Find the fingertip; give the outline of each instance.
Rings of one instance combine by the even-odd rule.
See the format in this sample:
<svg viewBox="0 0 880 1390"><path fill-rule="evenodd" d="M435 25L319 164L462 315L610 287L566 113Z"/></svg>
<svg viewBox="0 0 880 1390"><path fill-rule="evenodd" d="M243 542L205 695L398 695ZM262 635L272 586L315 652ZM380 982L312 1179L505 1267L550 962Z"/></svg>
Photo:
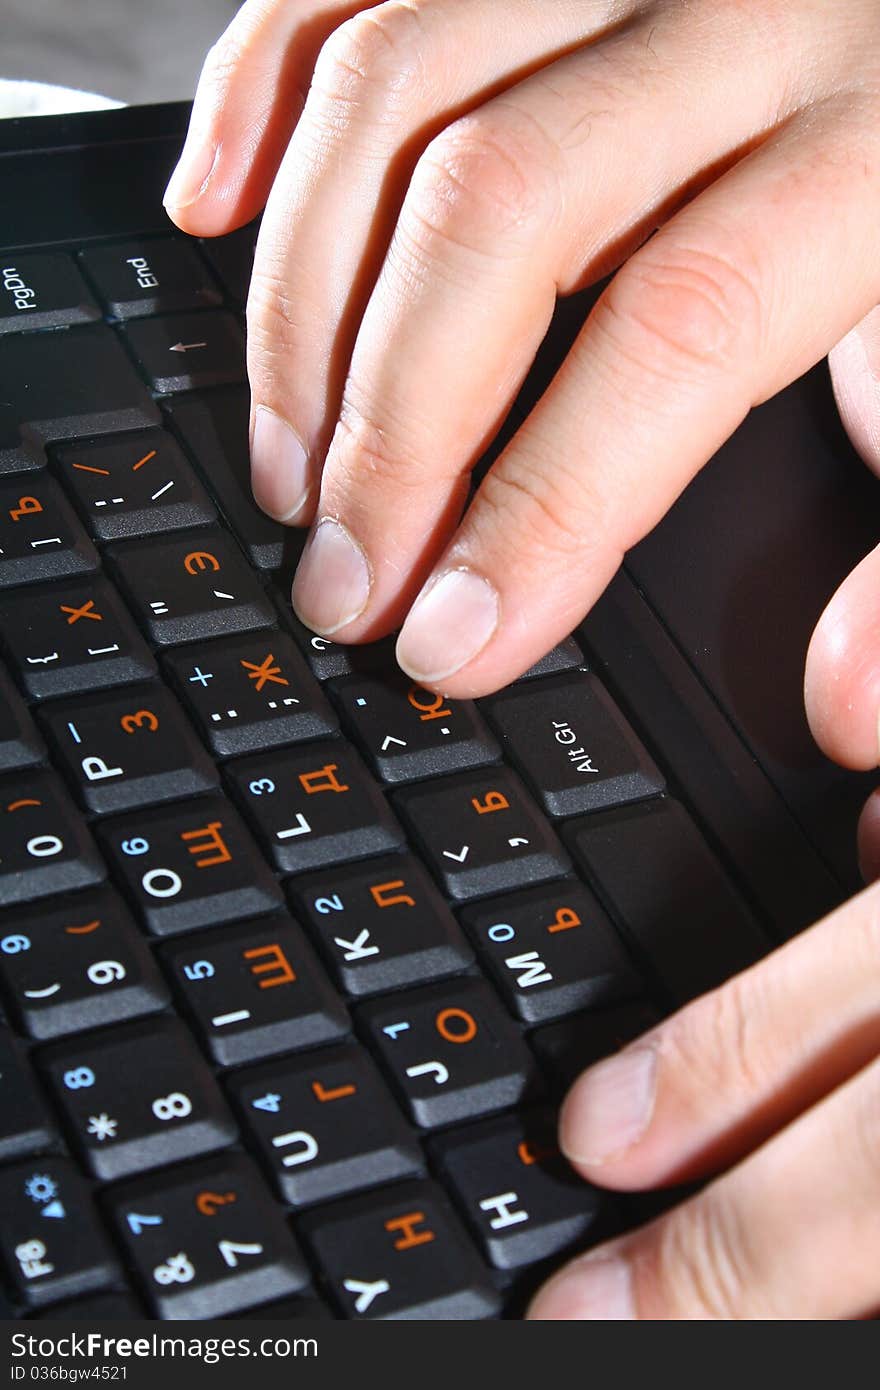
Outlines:
<svg viewBox="0 0 880 1390"><path fill-rule="evenodd" d="M857 849L859 869L865 884L871 884L880 878L880 788L867 799L860 816L857 829Z"/></svg>
<svg viewBox="0 0 880 1390"><path fill-rule="evenodd" d="M867 556L844 581L820 617L809 646L805 666L804 695L807 718L814 738L825 754L843 766L856 770L870 770L880 762L880 734L877 729L880 712L880 609L876 601L880 576L880 547Z"/></svg>

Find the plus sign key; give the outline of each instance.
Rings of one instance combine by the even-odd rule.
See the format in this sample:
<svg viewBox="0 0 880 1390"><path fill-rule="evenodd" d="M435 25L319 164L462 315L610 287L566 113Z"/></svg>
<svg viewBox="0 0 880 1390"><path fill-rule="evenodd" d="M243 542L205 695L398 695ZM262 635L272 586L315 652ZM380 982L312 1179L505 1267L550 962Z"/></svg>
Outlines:
<svg viewBox="0 0 880 1390"><path fill-rule="evenodd" d="M259 582L230 536L217 528L208 527L171 538L136 541L111 547L107 554L136 613L156 645L166 646L273 625L275 613Z"/></svg>
<svg viewBox="0 0 880 1390"><path fill-rule="evenodd" d="M398 792L394 804L422 847L427 862L451 898L464 900L557 877L570 871L571 863L555 834L514 775L502 768L445 779L435 784Z"/></svg>
<svg viewBox="0 0 880 1390"><path fill-rule="evenodd" d="M167 1319L217 1318L242 1311L262 1302L296 1293L308 1285L308 1269L278 1207L249 1159L232 1154L115 1188L107 1200L116 1229L147 1297L159 1317Z"/></svg>
<svg viewBox="0 0 880 1390"><path fill-rule="evenodd" d="M277 631L264 633L243 635L170 653L165 660L173 681L217 756L229 756L333 734L339 725L321 690L290 638Z"/></svg>
<svg viewBox="0 0 880 1390"><path fill-rule="evenodd" d="M271 756L237 760L227 765L226 772L243 807L279 871L295 873L341 860L355 859L403 847L403 834L390 812L378 786L369 777L351 746L341 740L311 744L301 750L283 750Z"/></svg>

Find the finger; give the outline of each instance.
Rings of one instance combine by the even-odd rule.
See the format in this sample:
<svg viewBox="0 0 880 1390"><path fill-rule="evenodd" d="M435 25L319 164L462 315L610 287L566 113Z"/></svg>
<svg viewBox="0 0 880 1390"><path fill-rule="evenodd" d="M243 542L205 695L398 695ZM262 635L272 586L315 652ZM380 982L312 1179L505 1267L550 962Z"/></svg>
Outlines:
<svg viewBox="0 0 880 1390"><path fill-rule="evenodd" d="M167 212L181 229L194 235L215 237L255 218L262 208L300 112L318 49L329 32L359 6L334 0L247 0L207 55L198 84L185 145L164 197Z"/></svg>
<svg viewBox="0 0 880 1390"><path fill-rule="evenodd" d="M663 219L665 206L700 169L733 153L778 118L786 82L758 49L743 65L746 89L734 104L707 58L698 31L683 12L666 23L661 43L653 17L646 15L598 43L565 56L452 126L429 146L414 175L385 263L362 324L347 381L339 425L325 466L318 517L333 522L318 529L297 576L293 603L310 627L357 641L399 624L432 560L443 532L433 523L442 498L473 462L494 430L545 331L559 287L565 292L594 277L620 246ZM351 568L362 580L358 604L327 582L323 557L328 543L340 554L345 537L352 537ZM676 81L657 55L674 53Z"/></svg>
<svg viewBox="0 0 880 1390"><path fill-rule="evenodd" d="M870 246L870 224L880 210L880 179L866 177L862 141L876 152L880 138L868 105L842 100L825 104L821 123L812 111L798 117L694 200L625 265L606 290L550 389L486 478L460 529L406 620L398 644L398 661L413 678L455 697L482 695L511 681L576 625L611 577L624 551L649 531L693 475L733 431L752 405L773 394L817 362L878 297L880 268Z"/></svg>
<svg viewBox="0 0 880 1390"><path fill-rule="evenodd" d="M880 1253L880 1170L876 1158L880 1133L880 1062L874 1062L712 1186L649 1226L578 1259L554 1277L537 1296L526 1316L536 1320L623 1319L775 1319L858 1318L873 1312L878 1302L877 1260Z"/></svg>
<svg viewBox="0 0 880 1390"><path fill-rule="evenodd" d="M858 862L861 874L866 883L872 883L880 877L880 791L875 791L867 800L860 816L857 829Z"/></svg>
<svg viewBox="0 0 880 1390"><path fill-rule="evenodd" d="M253 398L252 462L254 495L265 510L280 520L302 522L313 511L319 467L338 413L341 390L362 312L384 257L414 163L439 125L443 126L522 72L595 35L607 20L607 4L535 6L532 0L508 0L502 9L497 0L412 0L407 5L391 0L358 14L335 31L320 53L306 104L270 197L259 237L248 306L248 362ZM421 380L420 412L430 415L449 406L443 383L427 379ZM505 380L514 380L526 361L534 329L520 346ZM499 389L487 413L496 424L508 398ZM614 8L618 20L642 0L627 0Z"/></svg>
<svg viewBox="0 0 880 1390"><path fill-rule="evenodd" d="M568 1093L560 1118L560 1147L582 1174L606 1187L636 1189L688 1181L728 1166L869 1062L880 1050L880 1012L876 965L880 928L880 886L862 892L808 932L720 988L694 1002L635 1043L583 1073Z"/></svg>
<svg viewBox="0 0 880 1390"><path fill-rule="evenodd" d="M806 713L814 738L827 755L847 767L866 770L880 763L880 734L877 727L880 716L880 605L876 602L880 584L880 546L863 559L839 587L820 618L809 645L806 662L804 688Z"/></svg>
<svg viewBox="0 0 880 1390"><path fill-rule="evenodd" d="M876 307L829 353L829 363L834 391L841 417L854 446L874 472L880 473L880 307Z"/></svg>

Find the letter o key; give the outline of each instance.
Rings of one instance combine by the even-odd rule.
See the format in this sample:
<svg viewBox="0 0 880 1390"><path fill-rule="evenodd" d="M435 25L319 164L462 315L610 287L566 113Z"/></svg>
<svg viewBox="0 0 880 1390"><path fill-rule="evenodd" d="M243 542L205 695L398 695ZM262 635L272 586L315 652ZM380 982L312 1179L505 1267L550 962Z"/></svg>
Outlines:
<svg viewBox="0 0 880 1390"><path fill-rule="evenodd" d="M459 1008L452 1007L441 1010L436 1016L435 1025L439 1034L445 1041L456 1044L463 1044L472 1041L477 1032L477 1025L475 1020L469 1012ZM450 1026L453 1020L457 1021L455 1028Z"/></svg>
<svg viewBox="0 0 880 1390"><path fill-rule="evenodd" d="M198 571L203 571L208 568L216 572L220 570L220 564L215 555L209 552L195 551L186 555L184 562L184 566L188 573L193 575Z"/></svg>

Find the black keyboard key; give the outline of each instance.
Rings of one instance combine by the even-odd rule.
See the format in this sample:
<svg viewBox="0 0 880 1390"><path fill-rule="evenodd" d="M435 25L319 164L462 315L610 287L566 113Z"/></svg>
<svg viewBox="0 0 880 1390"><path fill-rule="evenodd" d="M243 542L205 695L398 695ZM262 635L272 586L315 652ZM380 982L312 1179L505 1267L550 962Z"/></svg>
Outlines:
<svg viewBox="0 0 880 1390"><path fill-rule="evenodd" d="M592 1006L642 994L645 986L630 961L613 926L592 894L576 881L567 881L476 904L463 911L462 921L507 1004L516 1015L528 1024L538 1023Z"/></svg>
<svg viewBox="0 0 880 1390"><path fill-rule="evenodd" d="M419 1174L425 1168L420 1147L392 1099L372 1060L362 1047L347 1045L280 1061L274 1064L238 1073L228 1079L229 1088L247 1130L282 1199L295 1207L333 1199L364 1188Z"/></svg>
<svg viewBox="0 0 880 1390"><path fill-rule="evenodd" d="M4 667L0 664L0 772L9 772L28 767L41 761L45 753L45 746L24 703L6 673Z"/></svg>
<svg viewBox="0 0 880 1390"><path fill-rule="evenodd" d="M211 1319L247 1309L270 1298L295 1294L308 1285L309 1274L303 1256L286 1226L280 1209L273 1203L250 1159L231 1155L127 1184L108 1193L107 1201L116 1229L143 1289L157 1316L167 1319Z"/></svg>
<svg viewBox="0 0 880 1390"><path fill-rule="evenodd" d="M279 914L239 927L207 933L168 949L163 956L171 978L214 1060L224 1066L235 1066L279 1053L336 1041L350 1032L349 1016L326 978L300 928L288 916Z"/></svg>
<svg viewBox="0 0 880 1390"><path fill-rule="evenodd" d="M52 894L69 892L100 883L107 875L88 830L58 776L51 772L36 771L0 780L0 909Z"/></svg>
<svg viewBox="0 0 880 1390"><path fill-rule="evenodd" d="M46 1313L34 1315L38 1320L79 1321L90 1323L94 1326L100 1326L106 1321L141 1320L145 1317L143 1306L131 1295L112 1292L107 1292L52 1305Z"/></svg>
<svg viewBox="0 0 880 1390"><path fill-rule="evenodd" d="M247 1314L248 1321L259 1320L294 1322L300 1321L309 1322L334 1320L334 1316L323 1302L316 1298L304 1297L283 1299L262 1305L258 1308L249 1308Z"/></svg>
<svg viewBox="0 0 880 1390"><path fill-rule="evenodd" d="M223 1147L237 1139L236 1129L214 1079L181 1022L164 1018L82 1037L44 1049L39 1057L76 1146L91 1172L100 1179L111 1180Z"/></svg>
<svg viewBox="0 0 880 1390"><path fill-rule="evenodd" d="M365 645L348 646L311 632L303 625L292 611L290 599L290 584L286 583L276 591L276 599L284 624L291 631L313 674L321 682L340 677L371 674L375 672L390 674L399 673L395 658L395 639L391 638Z"/></svg>
<svg viewBox="0 0 880 1390"><path fill-rule="evenodd" d="M103 1231L88 1190L70 1162L61 1158L50 1157L0 1170L0 1206L4 1216L0 1232L0 1254L18 1298L30 1306L40 1306L61 1298L71 1298L117 1282L122 1278L118 1262Z"/></svg>
<svg viewBox="0 0 880 1390"><path fill-rule="evenodd" d="M7 480L0 483L0 588L49 580L96 570L99 564L97 553L58 484L45 472Z"/></svg>
<svg viewBox="0 0 880 1390"><path fill-rule="evenodd" d="M337 719L289 637L275 630L262 633L241 635L208 644L191 646L166 656L165 665L214 753L220 756L240 754L334 734L338 729Z"/></svg>
<svg viewBox="0 0 880 1390"><path fill-rule="evenodd" d="M262 588L229 535L215 528L204 528L181 537L136 541L112 547L108 552L122 586L140 620L157 646L173 645L273 625L276 615Z"/></svg>
<svg viewBox="0 0 880 1390"><path fill-rule="evenodd" d="M570 870L570 862L552 829L537 810L516 778L504 768L452 778L400 792L395 798L395 806L412 831L428 863L450 897L460 901L561 876Z"/></svg>
<svg viewBox="0 0 880 1390"><path fill-rule="evenodd" d="M19 1045L7 1029L0 1026L0 1161L7 1162L53 1146L57 1143L57 1136L50 1120L35 1076ZM4 931L2 950L7 953L14 949L13 935Z"/></svg>
<svg viewBox="0 0 880 1390"><path fill-rule="evenodd" d="M127 688L112 696L91 695L64 702L55 702L41 710L41 717L59 758L86 809L96 814L115 813L216 788L219 775L169 691L157 684Z"/></svg>
<svg viewBox="0 0 880 1390"><path fill-rule="evenodd" d="M377 785L366 774L351 746L341 740L311 744L306 748L280 750L274 754L227 763L226 774L276 867L282 872L296 873L348 859L354 859L403 848L404 838Z"/></svg>
<svg viewBox="0 0 880 1390"><path fill-rule="evenodd" d="M32 699L66 695L148 679L156 674L156 663L116 591L100 575L70 580L50 586L34 586L14 595L0 610L0 632L11 666L16 669L20 680Z"/></svg>
<svg viewBox="0 0 880 1390"><path fill-rule="evenodd" d="M45 466L45 452L41 445L34 440L27 437L23 432L16 412L9 403L0 400L0 475L37 471Z"/></svg>
<svg viewBox="0 0 880 1390"><path fill-rule="evenodd" d="M569 637L552 649L517 679L521 682L557 674L585 666L585 660L582 651L574 637Z"/></svg>
<svg viewBox="0 0 880 1390"><path fill-rule="evenodd" d="M351 996L362 996L410 985L421 984L468 968L474 957L450 910L418 862L410 856L398 855L353 865L328 868L323 873L295 878L289 886L299 917L309 925L340 987Z"/></svg>
<svg viewBox="0 0 880 1390"><path fill-rule="evenodd" d="M148 931L161 937L258 915L283 906L283 894L234 809L225 798L211 796L102 823L98 833L118 877Z"/></svg>
<svg viewBox="0 0 880 1390"><path fill-rule="evenodd" d="M109 313L118 318L125 319L185 310L213 307L221 302L221 295L194 248L180 239L169 237L115 243L87 249L80 253L80 260Z"/></svg>
<svg viewBox="0 0 880 1390"><path fill-rule="evenodd" d="M487 715L502 736L504 747L550 815L558 817L574 815L656 795L663 789L663 777L596 677L580 671L570 674L517 687L486 702Z"/></svg>
<svg viewBox="0 0 880 1390"><path fill-rule="evenodd" d="M157 394L169 394L208 386L240 382L246 379L243 335L232 314L216 311L211 313L183 314L134 321L126 324L125 335L138 365Z"/></svg>
<svg viewBox="0 0 880 1390"><path fill-rule="evenodd" d="M485 1259L498 1270L516 1270L540 1260L586 1249L604 1236L611 1226L612 1198L578 1176L558 1149L555 1118L545 1112L493 1119L437 1138L430 1144L441 1173L463 1211Z"/></svg>
<svg viewBox="0 0 880 1390"><path fill-rule="evenodd" d="M159 411L110 327L97 324L55 333L0 336L0 374L4 397L27 437L40 442L85 437L89 435L139 429L159 423Z"/></svg>
<svg viewBox="0 0 880 1390"><path fill-rule="evenodd" d="M0 922L0 977L19 1026L32 1038L42 1041L156 1012L169 1004L169 994L143 938L119 896L108 887L54 903L5 915Z"/></svg>
<svg viewBox="0 0 880 1390"><path fill-rule="evenodd" d="M530 1034L530 1041L542 1063L558 1084L566 1090L586 1068L614 1053L652 1028L661 1021L661 1013L646 999L642 998L607 1008L593 1010L536 1030Z"/></svg>
<svg viewBox="0 0 880 1390"><path fill-rule="evenodd" d="M444 1125L518 1104L535 1093L537 1080L535 1064L517 1029L486 982L465 978L374 1001L359 1008L358 1017L372 1045L379 1053L415 1122L426 1128Z"/></svg>
<svg viewBox="0 0 880 1390"><path fill-rule="evenodd" d="M241 306L245 306L251 274L258 228L255 222L224 236L207 239L201 243L202 249L230 296Z"/></svg>
<svg viewBox="0 0 880 1390"><path fill-rule="evenodd" d="M93 536L102 541L136 538L216 522L216 511L175 439L164 430L149 430L88 443L63 446L53 452L58 471Z"/></svg>
<svg viewBox="0 0 880 1390"><path fill-rule="evenodd" d="M645 956L674 1000L680 1003L722 983L725 979L750 965L767 951L768 945L748 909L680 803L664 799L577 821L567 829L566 837L577 860L586 869L640 953Z"/></svg>
<svg viewBox="0 0 880 1390"><path fill-rule="evenodd" d="M163 406L203 475L205 482L254 565L263 570L293 568L303 548L306 534L304 530L284 526L263 513L254 501L251 488L248 434L249 396L247 390L231 389L164 401Z"/></svg>
<svg viewBox="0 0 880 1390"><path fill-rule="evenodd" d="M477 1320L492 1317L499 1309L500 1299L442 1190L432 1182L412 1182L354 1198L304 1216L300 1223L303 1236L311 1246L341 1312L349 1319L414 1319Z"/></svg>
<svg viewBox="0 0 880 1390"><path fill-rule="evenodd" d="M100 319L100 310L71 257L62 252L4 256L7 264L0 267L0 334L17 333L30 330L59 328Z"/></svg>
<svg viewBox="0 0 880 1390"><path fill-rule="evenodd" d="M401 783L495 762L501 755L497 744L471 701L452 701L425 689L399 673L385 677L356 676L333 682L329 689L342 711L345 724L377 776L387 783Z"/></svg>

